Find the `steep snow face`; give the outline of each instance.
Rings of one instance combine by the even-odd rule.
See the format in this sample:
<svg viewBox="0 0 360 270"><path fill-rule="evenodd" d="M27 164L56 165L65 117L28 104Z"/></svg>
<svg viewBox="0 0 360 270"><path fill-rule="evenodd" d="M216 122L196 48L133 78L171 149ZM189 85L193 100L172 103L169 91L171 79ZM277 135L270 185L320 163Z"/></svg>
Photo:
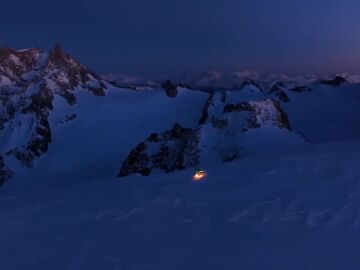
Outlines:
<svg viewBox="0 0 360 270"><path fill-rule="evenodd" d="M50 113L53 108L53 101L56 95L63 96L70 105L77 103L74 93L76 88L89 91L96 95L104 95L105 85L98 77L61 50L60 46L56 46L49 54L39 49L32 49L17 51L9 49L0 49L0 99L1 103L0 118L0 135L1 139L0 146L0 155L5 162L0 165L5 166L7 157L13 156L21 162L23 166L31 167L35 158L47 152L48 146L52 139L51 131L48 119ZM2 183L6 180L2 178Z"/></svg>
<svg viewBox="0 0 360 270"><path fill-rule="evenodd" d="M352 140L360 138L360 127L357 115L360 115L360 85L346 83L336 87L330 85L314 84L308 87L309 91L300 92L286 91L286 93L289 97L290 101L282 105L289 117L293 130L300 132L311 142L315 143L346 140Z"/></svg>

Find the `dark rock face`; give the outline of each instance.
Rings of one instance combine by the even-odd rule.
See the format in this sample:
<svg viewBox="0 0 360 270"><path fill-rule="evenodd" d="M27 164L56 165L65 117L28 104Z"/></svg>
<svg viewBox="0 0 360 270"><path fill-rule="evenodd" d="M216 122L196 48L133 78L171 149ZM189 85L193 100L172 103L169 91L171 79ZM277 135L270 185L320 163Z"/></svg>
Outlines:
<svg viewBox="0 0 360 270"><path fill-rule="evenodd" d="M184 128L177 124L175 124L172 129L166 131L160 134L155 133L150 135L146 140L142 142L131 151L129 155L123 163L118 176L122 177L137 173L145 176L150 174L153 169L158 169L167 172L171 172L176 170L180 170L198 165L199 161L199 151L197 147L199 140L199 131L196 129Z"/></svg>
<svg viewBox="0 0 360 270"><path fill-rule="evenodd" d="M279 124L278 124L280 128L284 128L290 130L291 130L291 126L289 121L288 116L282 108L279 102L275 101L274 100L274 105L276 109L277 113L277 119Z"/></svg>
<svg viewBox="0 0 360 270"><path fill-rule="evenodd" d="M207 121L209 116L208 111L209 107L212 103L213 95L213 93L210 93L210 94L202 111L202 114L199 121L199 125L203 124Z"/></svg>
<svg viewBox="0 0 360 270"><path fill-rule="evenodd" d="M21 142L17 145L13 146L9 149L4 149L4 153L0 153L4 157L0 163L0 167L6 172L6 156L13 156L20 161L23 166L31 167L35 158L47 152L48 147L52 140L51 128L49 122L49 116L53 108L53 100L56 95L63 97L70 106L78 103L74 94L75 89L80 89L92 92L95 95L101 96L105 95L105 86L98 76L79 63L69 55L63 52L59 44L49 53L37 48L19 51L6 48L0 50L0 136L8 136L20 126L25 125L25 129L29 130L26 141ZM11 173L0 173L4 177L10 177Z"/></svg>
<svg viewBox="0 0 360 270"><path fill-rule="evenodd" d="M4 184L12 175L12 173L6 166L3 160L3 158L4 157L0 156L0 186Z"/></svg>
<svg viewBox="0 0 360 270"><path fill-rule="evenodd" d="M276 95L279 99L280 101L285 102L289 102L290 100L289 98L284 91L280 91L276 93Z"/></svg>
<svg viewBox="0 0 360 270"><path fill-rule="evenodd" d="M51 132L49 123L47 119L43 118L38 120L40 121L37 123L36 132L33 137L30 141L27 147L27 149L31 151L31 154L32 152L34 156L39 156L42 154L47 152L49 143L51 142Z"/></svg>
<svg viewBox="0 0 360 270"><path fill-rule="evenodd" d="M22 113L29 114L33 113L34 114L39 117L43 115L47 115L49 110L52 110L53 108L52 102L54 97L52 93L45 87L41 87L40 91L37 93L31 96L30 101L26 107L22 108Z"/></svg>
<svg viewBox="0 0 360 270"><path fill-rule="evenodd" d="M58 122L61 124L68 122L70 122L76 118L77 118L77 114L73 113L72 114L66 115L64 119Z"/></svg>
<svg viewBox="0 0 360 270"><path fill-rule="evenodd" d="M224 107L224 113L243 112L247 112L248 114L246 118L246 126L243 127L244 132L245 131L250 128L258 128L265 124L271 124L280 128L285 128L291 130L291 129L287 114L283 111L279 102L271 99L267 99L263 101L254 101L244 102L237 104L229 104Z"/></svg>
<svg viewBox="0 0 360 270"><path fill-rule="evenodd" d="M215 117L216 116L210 114L209 111L211 108L212 107L216 106L215 103L215 99L219 97L216 97L214 92L212 93L210 93L205 105L202 111L201 116L199 121L199 125L202 125L210 121L215 122L219 122L220 120ZM215 94L221 95L220 96L220 98L219 98L221 103L225 103L226 99L226 92L224 91L220 91Z"/></svg>
<svg viewBox="0 0 360 270"><path fill-rule="evenodd" d="M298 93L305 92L309 92L312 90L307 86L299 86L289 89L290 91Z"/></svg>
<svg viewBox="0 0 360 270"><path fill-rule="evenodd" d="M94 95L99 96L105 96L105 91L104 89L105 87L101 82L100 86L96 87L90 87L89 85L89 91L91 91Z"/></svg>
<svg viewBox="0 0 360 270"><path fill-rule="evenodd" d="M170 97L176 97L177 95L177 89L178 85L168 80L166 81L162 84L162 88L163 87L165 91L167 96Z"/></svg>
<svg viewBox="0 0 360 270"><path fill-rule="evenodd" d="M224 113L235 112L239 112L246 111L251 112L253 110L251 106L248 102L241 102L243 103L233 104L229 104L225 106L223 111Z"/></svg>
<svg viewBox="0 0 360 270"><path fill-rule="evenodd" d="M340 76L336 76L336 77L330 80L324 80L320 82L320 83L331 86L338 86L342 84L347 82L346 79Z"/></svg>
<svg viewBox="0 0 360 270"><path fill-rule="evenodd" d="M274 84L272 88L270 89L269 94L275 94L276 97L281 101L285 103L285 102L289 102L290 100L289 98L283 89L284 88L284 84L281 82L277 82L279 83Z"/></svg>

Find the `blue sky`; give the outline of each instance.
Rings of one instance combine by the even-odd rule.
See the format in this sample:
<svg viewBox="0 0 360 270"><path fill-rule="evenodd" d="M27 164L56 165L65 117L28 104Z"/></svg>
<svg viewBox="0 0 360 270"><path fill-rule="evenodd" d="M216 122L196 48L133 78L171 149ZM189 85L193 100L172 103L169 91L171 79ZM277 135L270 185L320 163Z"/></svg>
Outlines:
<svg viewBox="0 0 360 270"><path fill-rule="evenodd" d="M346 0L342 1L326 0L301 1L283 0L181 0L101 0L59 1L55 3L43 0L7 1L1 4L2 14L0 18L0 46L12 46L17 49L36 46L50 49L56 42L60 42L66 50L94 70L100 73L114 72L158 76L164 76L212 70L228 71L233 70L250 69L262 72L279 72L291 74L325 74L337 72L360 73L360 1Z"/></svg>

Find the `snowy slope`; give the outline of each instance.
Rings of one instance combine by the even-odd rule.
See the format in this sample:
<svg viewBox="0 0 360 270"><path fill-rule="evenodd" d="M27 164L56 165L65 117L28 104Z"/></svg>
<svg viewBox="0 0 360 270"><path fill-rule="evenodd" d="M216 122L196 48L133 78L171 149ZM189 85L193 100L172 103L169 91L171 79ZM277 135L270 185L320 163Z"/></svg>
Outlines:
<svg viewBox="0 0 360 270"><path fill-rule="evenodd" d="M360 84L346 84L336 87L318 84L310 86L312 91L299 93L286 91L291 101L283 105L284 108L288 115L294 129L303 133L310 141L319 143L320 142L350 140L360 138L360 123L358 117L360 114L360 109L359 105L360 99Z"/></svg>
<svg viewBox="0 0 360 270"><path fill-rule="evenodd" d="M202 182L192 182L192 170L144 177L131 176L120 181L113 177L85 183L76 182L71 185L64 179L53 188L40 186L28 192L12 188L13 180L1 189L0 219L1 229L0 261L3 269L162 269L263 269L269 267L279 269L359 269L358 251L360 247L358 235L360 194L359 189L359 141L286 149L287 153L272 151L270 156L267 151L232 162L204 168L209 176Z"/></svg>

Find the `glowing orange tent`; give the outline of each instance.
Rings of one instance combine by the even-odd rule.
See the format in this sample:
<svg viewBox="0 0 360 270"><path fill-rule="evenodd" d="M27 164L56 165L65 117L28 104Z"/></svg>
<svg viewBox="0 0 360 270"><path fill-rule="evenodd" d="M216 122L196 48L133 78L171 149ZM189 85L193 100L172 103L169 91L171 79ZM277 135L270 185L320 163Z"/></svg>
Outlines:
<svg viewBox="0 0 360 270"><path fill-rule="evenodd" d="M199 169L196 169L195 174L193 176L193 180L197 181L201 181L206 175L207 174L203 171Z"/></svg>

